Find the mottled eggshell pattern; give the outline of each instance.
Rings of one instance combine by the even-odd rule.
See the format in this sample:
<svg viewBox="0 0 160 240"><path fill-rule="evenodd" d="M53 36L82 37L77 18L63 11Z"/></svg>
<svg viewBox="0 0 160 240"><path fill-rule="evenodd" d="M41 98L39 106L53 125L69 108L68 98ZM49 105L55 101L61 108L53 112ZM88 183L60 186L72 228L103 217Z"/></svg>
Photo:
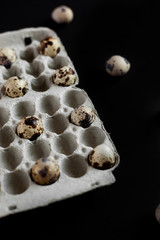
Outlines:
<svg viewBox="0 0 160 240"><path fill-rule="evenodd" d="M45 157L37 160L35 164L33 166L31 170L31 176L32 180L38 184L43 185L49 185L55 183L58 179L60 175L60 171L58 163L53 159L50 157L47 158Z"/></svg>
<svg viewBox="0 0 160 240"><path fill-rule="evenodd" d="M77 77L75 73L72 68L68 67L69 66L65 66L61 68L56 70L56 72L54 76L53 77L53 81L56 85L63 86L69 86L73 85L76 81Z"/></svg>
<svg viewBox="0 0 160 240"><path fill-rule="evenodd" d="M14 77L9 78L4 85L4 93L8 96L12 98L20 97L26 94L27 90L28 90L26 81L23 79L17 76L12 76Z"/></svg>
<svg viewBox="0 0 160 240"><path fill-rule="evenodd" d="M37 118L32 116L28 116L24 118L19 122L19 123L17 127L17 135L22 138L31 140L31 141L35 140L41 135L43 131L43 127L41 121Z"/></svg>
<svg viewBox="0 0 160 240"><path fill-rule="evenodd" d="M72 9L64 5L60 6L56 8L52 11L51 16L54 21L58 23L68 23L72 21L74 16Z"/></svg>
<svg viewBox="0 0 160 240"><path fill-rule="evenodd" d="M41 42L39 52L40 50L40 54L47 56L50 56L52 58L56 56L60 51L61 50L61 46L60 42L57 38L53 37L48 37L44 39Z"/></svg>
<svg viewBox="0 0 160 240"><path fill-rule="evenodd" d="M89 127L93 122L95 118L95 115L92 109L87 106L79 106L79 107L74 109L71 113L70 118L70 122L74 124L82 127L85 128Z"/></svg>
<svg viewBox="0 0 160 240"><path fill-rule="evenodd" d="M105 65L106 69L107 73L108 73L112 76L122 76L124 75L129 71L130 67L130 63L127 59L123 57L118 55L115 55L113 56L106 61L106 67Z"/></svg>
<svg viewBox="0 0 160 240"><path fill-rule="evenodd" d="M158 222L159 224L160 222L160 204L158 204L157 208L156 206L155 215L156 219Z"/></svg>
<svg viewBox="0 0 160 240"><path fill-rule="evenodd" d="M51 29L44 27L30 28L13 31L0 34L0 48L7 46L14 50L16 54L16 62L11 65L10 70L0 65L0 218L8 215L30 210L85 193L101 187L110 185L115 183L116 179L112 172L119 163L119 157L111 138L97 112L92 101L85 90L77 86L79 82L78 74L59 36ZM88 159L91 152L97 146L102 143L107 145L109 149L107 153L111 159L115 155L113 162L106 157L109 164L104 163L100 157L100 151L90 159L92 164L88 163ZM115 167L103 171L95 168L90 165L103 169L107 165ZM56 50L51 49L54 41L57 41ZM60 42L61 50L59 48L58 40ZM51 58L60 51L56 57Z"/></svg>
<svg viewBox="0 0 160 240"><path fill-rule="evenodd" d="M11 49L7 47L3 48L1 48L0 51L0 65L2 65L7 68L10 68L12 63L14 63L16 60L16 56L15 52Z"/></svg>
<svg viewBox="0 0 160 240"><path fill-rule="evenodd" d="M105 144L101 144L97 146L96 146L89 155L88 161L91 166L95 168L103 170L112 168L112 167L116 164L117 158L114 152L110 147Z"/></svg>

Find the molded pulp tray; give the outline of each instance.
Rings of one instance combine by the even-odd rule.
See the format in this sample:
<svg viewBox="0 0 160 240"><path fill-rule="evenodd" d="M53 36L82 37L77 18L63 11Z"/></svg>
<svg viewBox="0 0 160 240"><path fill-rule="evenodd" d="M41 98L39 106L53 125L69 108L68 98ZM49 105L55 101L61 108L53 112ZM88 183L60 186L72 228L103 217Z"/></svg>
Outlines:
<svg viewBox="0 0 160 240"><path fill-rule="evenodd" d="M90 127L85 129L69 122L69 117L73 109L81 105L86 105L92 108L96 111L90 99L85 91L75 86L78 84L78 75L77 80L74 86L64 87L53 84L51 79L56 69L65 66L70 66L76 73L76 71L63 45L59 54L53 58L39 54L38 49L40 45L40 41L49 36L55 36L60 40L56 33L48 28L41 27L39 28L31 28L0 34L0 48L5 47L9 47L15 51L17 58L8 70L4 66L0 66L0 166L0 217L38 207L47 205L51 203L83 193L101 186L108 185L114 183L115 178L112 172L119 162L119 158L114 168L107 170L99 170L94 168L89 165L87 160L89 154L94 147L104 142L109 146L117 153L115 147L110 138L97 114L95 120ZM30 179L30 170L34 163L41 157L52 156L58 163L60 167L60 178L54 184L43 186L37 184ZM43 134L34 141L30 141L26 139L19 138L16 133L16 127L20 120L26 116L35 116L41 120L44 128ZM2 89L7 79L16 75L22 77L27 81L29 91L23 97L13 98L3 95ZM32 41L29 45L25 46L24 41L25 37L31 37Z"/></svg>

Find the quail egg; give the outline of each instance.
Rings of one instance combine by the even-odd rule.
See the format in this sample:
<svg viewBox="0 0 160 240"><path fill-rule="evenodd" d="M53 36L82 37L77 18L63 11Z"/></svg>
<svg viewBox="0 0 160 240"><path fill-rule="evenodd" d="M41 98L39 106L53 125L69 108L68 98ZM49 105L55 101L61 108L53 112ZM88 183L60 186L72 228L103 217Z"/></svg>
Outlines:
<svg viewBox="0 0 160 240"><path fill-rule="evenodd" d="M74 71L71 67L65 66L61 68L56 70L56 72L54 76L53 77L53 81L56 85L63 86L68 86L73 85L76 81L77 77Z"/></svg>
<svg viewBox="0 0 160 240"><path fill-rule="evenodd" d="M61 48L61 44L59 40L57 38L53 37L48 37L43 40L41 42L39 52L40 50L40 54L47 56L50 56L52 58L54 57L60 52Z"/></svg>
<svg viewBox="0 0 160 240"><path fill-rule="evenodd" d="M157 208L156 206L155 215L156 219L159 224L160 222L160 204L158 204Z"/></svg>
<svg viewBox="0 0 160 240"><path fill-rule="evenodd" d="M108 73L112 76L122 76L124 75L129 71L130 67L130 62L125 58L119 55L115 55L113 56L106 61L106 65L105 65L107 73Z"/></svg>
<svg viewBox="0 0 160 240"><path fill-rule="evenodd" d="M16 60L16 56L15 52L11 49L7 47L3 48L1 48L0 51L0 65L2 65L7 68L10 68L12 63L14 63Z"/></svg>
<svg viewBox="0 0 160 240"><path fill-rule="evenodd" d="M117 156L113 150L108 146L104 143L97 146L93 149L89 155L88 161L91 166L95 168L103 170L112 168L116 163L117 161Z"/></svg>
<svg viewBox="0 0 160 240"><path fill-rule="evenodd" d="M26 81L20 77L16 76L12 76L14 77L9 78L4 85L4 93L10 97L13 98L20 97L26 94L27 90L28 90Z"/></svg>
<svg viewBox="0 0 160 240"><path fill-rule="evenodd" d="M60 171L58 163L52 158L50 157L45 157L38 159L34 165L33 166L31 170L31 176L32 180L38 184L43 185L49 185L57 181L60 175Z"/></svg>
<svg viewBox="0 0 160 240"><path fill-rule="evenodd" d="M86 106L79 106L79 107L74 109L71 113L70 118L70 122L76 125L80 126L84 128L88 128L93 122L95 118L95 115L93 111L90 107Z"/></svg>
<svg viewBox="0 0 160 240"><path fill-rule="evenodd" d="M17 131L17 135L22 138L31 140L31 141L35 140L41 135L43 131L43 127L41 121L35 117L31 116L28 116L22 119L21 120L18 125L16 131Z"/></svg>
<svg viewBox="0 0 160 240"><path fill-rule="evenodd" d="M68 23L72 21L74 16L72 9L64 5L60 6L56 8L52 11L51 16L54 21L58 23Z"/></svg>

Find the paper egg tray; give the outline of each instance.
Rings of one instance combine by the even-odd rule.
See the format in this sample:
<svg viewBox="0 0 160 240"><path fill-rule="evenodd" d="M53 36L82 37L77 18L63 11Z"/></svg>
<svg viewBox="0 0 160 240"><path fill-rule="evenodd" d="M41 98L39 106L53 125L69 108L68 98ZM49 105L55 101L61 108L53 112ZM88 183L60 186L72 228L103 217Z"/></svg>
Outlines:
<svg viewBox="0 0 160 240"><path fill-rule="evenodd" d="M97 114L95 120L90 127L85 129L70 123L69 117L73 109L81 105L86 105L92 108L96 111L90 99L85 91L75 86L64 87L53 84L51 77L52 77L56 69L65 66L70 66L76 72L72 62L68 56L63 44L60 52L57 56L53 58L39 54L40 41L49 36L55 36L60 40L54 31L47 28L39 27L41 28L31 28L0 34L0 48L5 47L9 47L15 51L17 59L8 70L4 66L0 66L0 150L0 217L38 207L47 205L51 203L83 193L101 186L108 185L114 183L115 178L112 172L114 168L118 165L119 159L114 167L108 170L99 170L94 168L89 165L87 160L89 154L94 147L104 142L112 148L117 153L115 147ZM53 184L46 186L37 185L30 177L30 170L35 162L41 157L47 157L52 156L58 163L60 167L60 178ZM16 131L17 123L26 116L35 116L41 120L44 128L43 134L34 141L23 139L17 136ZM8 78L16 75L22 77L27 81L29 90L23 97L13 98L3 95L2 88ZM26 46L23 41L27 37L31 37L32 43ZM79 84L77 75L77 81L75 85Z"/></svg>

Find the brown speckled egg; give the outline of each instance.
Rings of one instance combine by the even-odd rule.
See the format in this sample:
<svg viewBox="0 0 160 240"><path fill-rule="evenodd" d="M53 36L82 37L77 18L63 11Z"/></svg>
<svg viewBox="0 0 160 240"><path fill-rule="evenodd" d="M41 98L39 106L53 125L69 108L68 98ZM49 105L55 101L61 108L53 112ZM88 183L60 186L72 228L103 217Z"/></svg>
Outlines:
<svg viewBox="0 0 160 240"><path fill-rule="evenodd" d="M35 164L33 166L31 170L31 176L32 180L38 184L43 185L49 185L56 182L58 179L60 175L60 171L58 163L53 159L50 157L47 158L45 157L37 160Z"/></svg>
<svg viewBox="0 0 160 240"><path fill-rule="evenodd" d="M40 54L47 56L50 56L52 58L54 57L60 52L61 48L61 44L59 40L57 38L53 37L48 37L43 40L41 42L39 52L40 50Z"/></svg>
<svg viewBox="0 0 160 240"><path fill-rule="evenodd" d="M79 106L79 107L74 109L71 113L70 118L70 122L74 124L82 127L85 128L89 127L93 122L95 118L95 115L93 111L90 107L86 106Z"/></svg>
<svg viewBox="0 0 160 240"><path fill-rule="evenodd" d="M124 75L129 71L130 67L130 63L127 59L123 57L118 55L115 55L113 56L106 61L106 67L105 65L106 69L107 73L108 73L112 76L122 76Z"/></svg>
<svg viewBox="0 0 160 240"><path fill-rule="evenodd" d="M65 66L61 68L56 70L56 72L54 76L53 77L53 81L56 85L63 86L69 86L73 85L76 81L77 77L73 69L67 66Z"/></svg>
<svg viewBox="0 0 160 240"><path fill-rule="evenodd" d="M13 98L20 97L26 94L27 90L28 90L26 81L23 79L17 76L12 76L14 77L9 78L4 85L4 93L10 97Z"/></svg>
<svg viewBox="0 0 160 240"><path fill-rule="evenodd" d="M72 9L64 5L60 6L56 8L52 11L51 16L54 21L58 23L68 23L72 21L74 16Z"/></svg>
<svg viewBox="0 0 160 240"><path fill-rule="evenodd" d="M107 145L104 143L95 147L89 155L88 161L91 166L95 168L103 170L112 168L116 163L117 161L117 156L113 150Z"/></svg>
<svg viewBox="0 0 160 240"><path fill-rule="evenodd" d="M22 138L31 140L31 141L35 140L41 135L43 131L43 127L41 121L35 117L31 116L26 116L28 117L23 118L19 123L16 130L17 131L17 135Z"/></svg>
<svg viewBox="0 0 160 240"><path fill-rule="evenodd" d="M2 65L7 68L10 68L12 63L14 63L16 60L16 56L15 52L11 49L7 47L3 48L1 48L0 51L0 65Z"/></svg>

